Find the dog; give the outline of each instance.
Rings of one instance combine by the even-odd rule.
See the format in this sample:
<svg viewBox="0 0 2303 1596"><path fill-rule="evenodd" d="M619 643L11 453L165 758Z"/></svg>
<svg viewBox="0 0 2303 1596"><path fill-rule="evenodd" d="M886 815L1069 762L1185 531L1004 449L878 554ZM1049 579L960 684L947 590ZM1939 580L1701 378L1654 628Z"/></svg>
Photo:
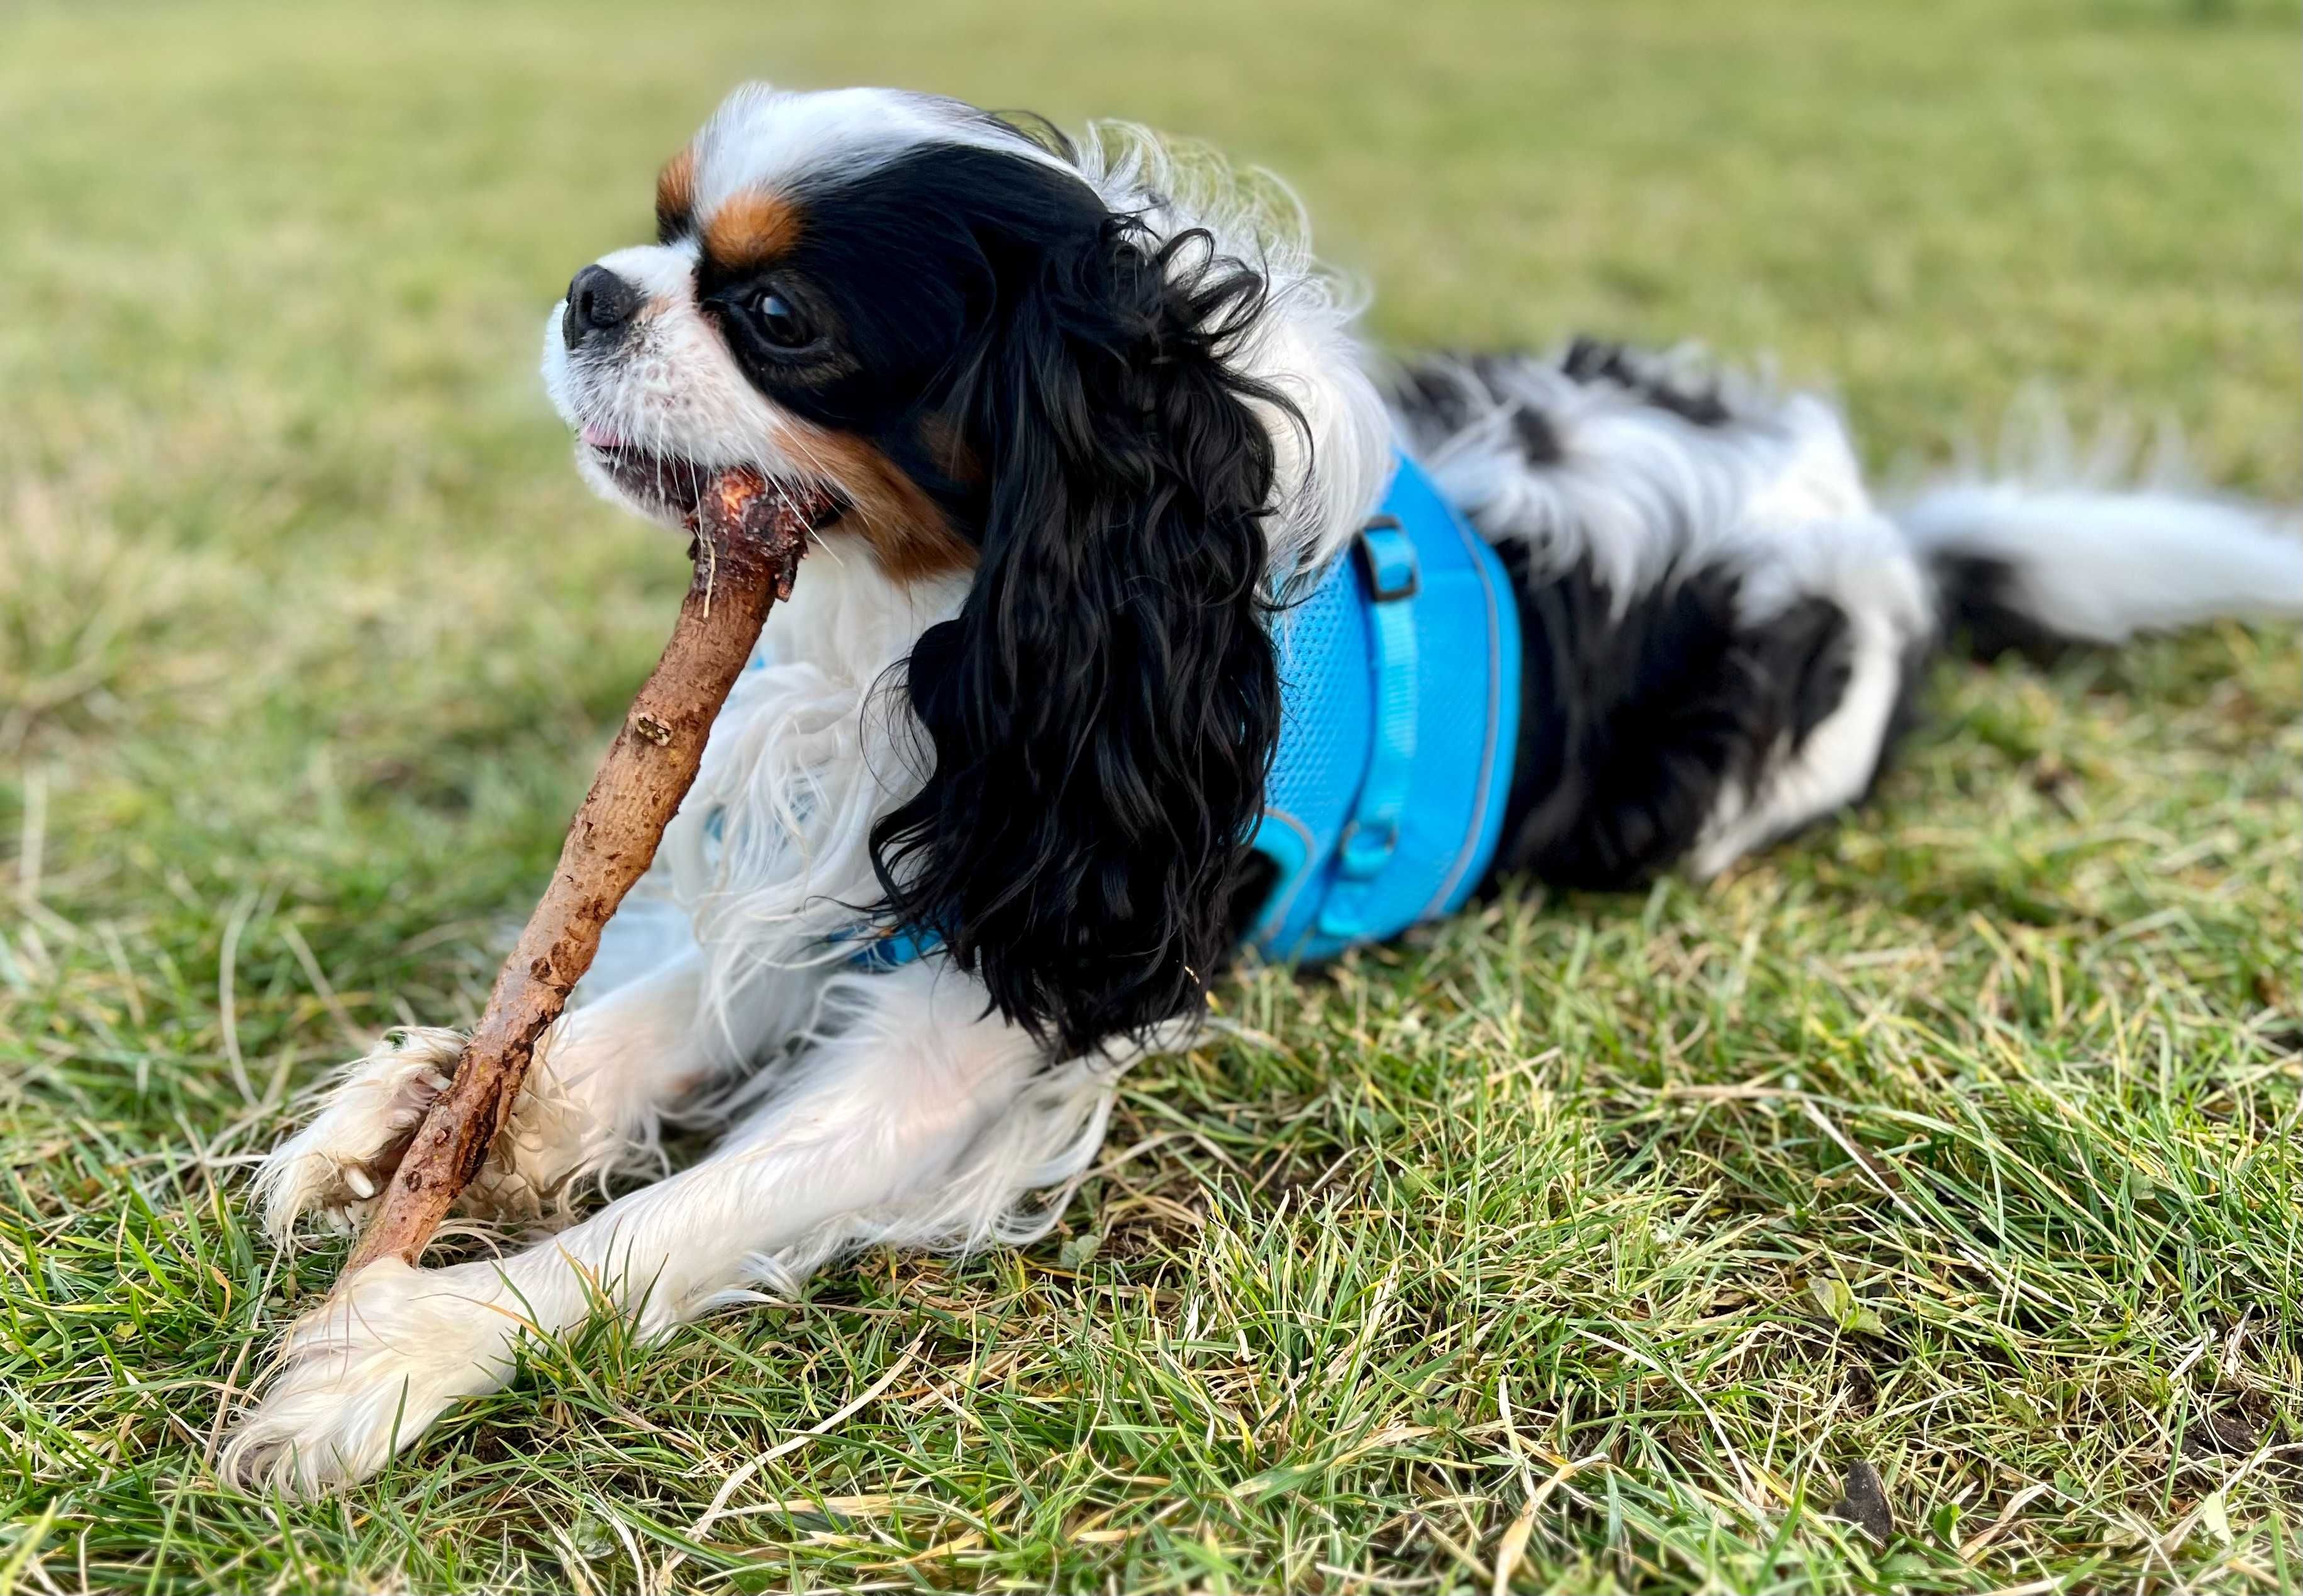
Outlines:
<svg viewBox="0 0 2303 1596"><path fill-rule="evenodd" d="M731 95L656 183L656 240L586 266L547 319L542 368L586 477L606 497L672 529L690 528L701 485L730 465L828 488L839 502L714 727L701 775L568 1013L553 1030L467 1208L557 1235L524 1251L434 1269L375 1262L300 1322L221 1457L229 1478L310 1494L369 1475L458 1401L504 1384L521 1334L563 1332L605 1310L652 1338L721 1305L794 1292L812 1270L864 1246L971 1250L1042 1236L1098 1150L1120 1073L1194 1036L1211 979L1245 947L1297 958L1383 938L1515 875L1581 887L1628 888L1671 868L1702 877L1861 799L1890 755L1931 658L1948 650L2106 644L2229 613L2303 614L2303 549L2252 507L2160 487L1962 477L1883 509L1832 403L1675 356L1580 340L1549 354L1377 359L1359 342L1354 299L1317 264L1286 191L1123 126L1078 139L938 97L875 89L797 94L755 84ZM416 1029L348 1068L311 1120L261 1167L257 1195L283 1244L305 1217L358 1223L460 1053L454 1031ZM723 1130L702 1160L575 1217L572 1195L661 1162L659 1127L671 1119Z"/></svg>

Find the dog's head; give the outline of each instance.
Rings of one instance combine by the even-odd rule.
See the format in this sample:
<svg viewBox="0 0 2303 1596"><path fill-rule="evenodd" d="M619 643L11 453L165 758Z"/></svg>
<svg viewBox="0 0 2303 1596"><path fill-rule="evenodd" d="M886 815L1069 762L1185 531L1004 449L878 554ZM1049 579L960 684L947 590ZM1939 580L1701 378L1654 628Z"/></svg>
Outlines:
<svg viewBox="0 0 2303 1596"><path fill-rule="evenodd" d="M966 591L913 646L905 686L934 759L924 785L876 826L873 846L889 921L939 935L957 964L980 972L1000 1009L1073 1051L1190 1012L1223 949L1225 891L1260 806L1279 709L1267 610L1278 579L1339 546L1380 486L1384 424L1335 301L1297 247L1181 205L1157 146L1134 139L1086 149L951 101L876 89L791 95L754 86L737 91L658 179L655 245L615 251L578 273L546 330L545 376L595 485L649 517L682 525L710 473L735 463L828 486L847 508L822 535L869 558L893 585Z"/></svg>

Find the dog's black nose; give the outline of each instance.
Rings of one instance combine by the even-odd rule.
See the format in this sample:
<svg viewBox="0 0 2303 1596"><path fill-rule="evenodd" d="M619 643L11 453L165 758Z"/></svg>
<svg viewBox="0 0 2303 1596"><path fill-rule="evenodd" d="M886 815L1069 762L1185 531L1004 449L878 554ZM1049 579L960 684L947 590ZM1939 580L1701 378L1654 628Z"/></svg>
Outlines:
<svg viewBox="0 0 2303 1596"><path fill-rule="evenodd" d="M628 323L640 307L640 295L629 282L603 266L594 264L578 272L569 284L562 323L563 341L571 350L594 333L612 330Z"/></svg>

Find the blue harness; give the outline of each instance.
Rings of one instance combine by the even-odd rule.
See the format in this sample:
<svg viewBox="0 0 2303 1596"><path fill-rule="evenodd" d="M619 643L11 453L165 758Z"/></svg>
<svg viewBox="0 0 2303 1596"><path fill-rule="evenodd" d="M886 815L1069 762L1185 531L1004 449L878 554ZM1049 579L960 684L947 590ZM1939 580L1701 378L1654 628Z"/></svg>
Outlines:
<svg viewBox="0 0 2303 1596"><path fill-rule="evenodd" d="M1318 961L1457 909L1482 877L1497 848L1520 715L1520 620L1500 559L1440 494L1424 470L1403 455L1379 512L1360 534L1353 557L1337 562L1312 593L1280 616L1275 631L1282 687L1282 727L1263 815L1251 844L1274 865L1278 875L1248 940L1269 958Z"/></svg>
<svg viewBox="0 0 2303 1596"><path fill-rule="evenodd" d="M1484 874L1497 848L1520 715L1519 614L1499 558L1441 496L1424 471L1403 455L1379 511L1309 594L1281 613L1274 628L1282 692L1282 723L1263 814L1250 843L1276 866L1277 877L1247 941L1270 958L1320 961L1459 908ZM873 939L851 961L873 969L898 967L933 950L938 939L903 933Z"/></svg>

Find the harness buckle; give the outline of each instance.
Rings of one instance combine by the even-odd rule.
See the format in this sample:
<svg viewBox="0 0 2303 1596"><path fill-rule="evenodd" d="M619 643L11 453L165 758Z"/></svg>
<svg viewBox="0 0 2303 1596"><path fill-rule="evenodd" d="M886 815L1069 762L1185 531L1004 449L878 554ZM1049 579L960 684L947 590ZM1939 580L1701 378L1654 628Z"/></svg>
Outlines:
<svg viewBox="0 0 2303 1596"><path fill-rule="evenodd" d="M1356 545L1369 585L1371 600L1380 604L1415 597L1420 592L1420 567L1399 518L1387 513L1372 517L1362 529Z"/></svg>

